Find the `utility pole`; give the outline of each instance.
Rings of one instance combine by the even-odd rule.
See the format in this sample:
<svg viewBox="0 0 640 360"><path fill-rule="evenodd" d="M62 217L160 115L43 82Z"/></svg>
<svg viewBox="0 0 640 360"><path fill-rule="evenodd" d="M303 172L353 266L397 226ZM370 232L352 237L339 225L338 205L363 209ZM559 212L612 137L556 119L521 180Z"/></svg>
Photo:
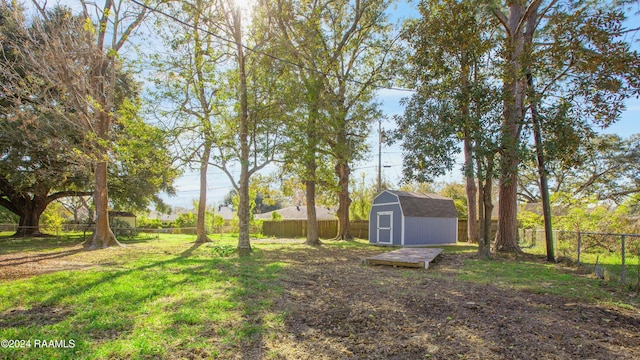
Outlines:
<svg viewBox="0 0 640 360"><path fill-rule="evenodd" d="M381 192L381 169L382 171L381 154L382 135L381 128L381 120L379 117L378 122L378 133L379 137L378 156L378 162L377 193L380 194Z"/></svg>

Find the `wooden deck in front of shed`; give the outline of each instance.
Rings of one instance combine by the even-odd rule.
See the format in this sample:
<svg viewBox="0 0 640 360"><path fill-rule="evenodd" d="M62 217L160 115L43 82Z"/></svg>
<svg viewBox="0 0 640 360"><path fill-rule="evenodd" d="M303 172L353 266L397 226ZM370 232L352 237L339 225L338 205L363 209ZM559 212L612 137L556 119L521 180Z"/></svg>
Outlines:
<svg viewBox="0 0 640 360"><path fill-rule="evenodd" d="M437 248L403 248L393 251L384 253L367 258L365 261L367 265L387 265L407 267L415 267L428 268L430 262L434 260L439 254L443 252L443 249Z"/></svg>

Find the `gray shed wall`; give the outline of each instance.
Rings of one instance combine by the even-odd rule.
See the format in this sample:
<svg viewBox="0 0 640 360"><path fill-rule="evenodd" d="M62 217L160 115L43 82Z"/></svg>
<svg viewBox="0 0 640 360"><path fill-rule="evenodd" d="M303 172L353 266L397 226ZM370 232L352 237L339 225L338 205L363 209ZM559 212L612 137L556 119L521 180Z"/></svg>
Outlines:
<svg viewBox="0 0 640 360"><path fill-rule="evenodd" d="M392 245L401 245L402 225L402 213L400 207L400 205L396 203L397 204L379 205L373 205L371 209L370 215L369 226L369 243L378 243L377 234L377 213L383 211L393 211L393 241Z"/></svg>
<svg viewBox="0 0 640 360"><path fill-rule="evenodd" d="M436 218L414 217L405 217L405 241L404 245L426 245L455 244L457 241L457 234L458 218Z"/></svg>

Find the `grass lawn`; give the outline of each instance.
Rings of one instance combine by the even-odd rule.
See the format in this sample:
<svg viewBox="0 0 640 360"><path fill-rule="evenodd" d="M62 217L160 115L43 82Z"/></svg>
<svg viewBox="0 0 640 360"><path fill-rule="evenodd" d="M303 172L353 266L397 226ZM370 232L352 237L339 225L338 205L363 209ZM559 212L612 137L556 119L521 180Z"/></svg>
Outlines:
<svg viewBox="0 0 640 360"><path fill-rule="evenodd" d="M74 253L66 258L70 260L100 264L100 266L81 271L62 271L0 283L0 339L31 339L31 349L0 349L0 357L41 359L90 357L101 358L131 358L168 356L172 348L203 349L211 356L221 355L281 320L282 314L269 313L270 299L275 298L280 290L276 282L282 263L264 261L259 248L251 259L237 258L233 253L233 239L225 236L214 243L195 248L189 242L189 236L162 236L144 242L130 241L126 248ZM34 340L74 340L74 348L34 348ZM28 242L10 244L8 252L14 252L20 244L28 251L45 248L46 240L38 239ZM55 253L61 250L56 240L47 250Z"/></svg>
<svg viewBox="0 0 640 360"><path fill-rule="evenodd" d="M199 246L193 245L194 235L174 235L160 234L121 241L126 247L86 252L73 245L81 238L13 240L0 237L0 273L10 271L9 255L21 266L49 266L47 261L54 261L61 267L35 276L0 280L0 339L25 341L0 348L0 358L18 359L139 358L286 358L282 351L254 352L265 342L276 343L297 331L284 325L288 318L297 314L290 304L282 304L283 293L296 294L296 287L291 285L296 273L314 270L309 276L322 276L322 262L346 266L359 274L377 271L376 276L398 276L408 284L443 280L483 287L487 284L508 289L562 297L568 301L582 301L636 310L637 300L621 289L613 290L609 284L557 266L537 261L477 260L470 256L476 251L474 246L446 246L445 257L454 265L427 270L388 268L381 273L376 267L364 267L352 260L360 256L390 249L369 246L365 241L341 242L325 241L322 249L305 246L299 241L284 241L265 239L253 242L254 252L250 258L240 258L233 252L237 239L232 236L214 236L215 242ZM370 282L392 293L399 291L396 284L385 277L375 277Z"/></svg>

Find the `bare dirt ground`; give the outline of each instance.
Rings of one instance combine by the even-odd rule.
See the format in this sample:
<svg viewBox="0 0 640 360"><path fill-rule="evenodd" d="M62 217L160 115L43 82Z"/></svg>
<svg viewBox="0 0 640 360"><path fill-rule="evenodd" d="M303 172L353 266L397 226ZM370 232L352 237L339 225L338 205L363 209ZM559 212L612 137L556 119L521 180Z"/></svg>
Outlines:
<svg viewBox="0 0 640 360"><path fill-rule="evenodd" d="M640 310L607 306L567 299L553 295L543 295L502 287L461 282L454 274L469 254L444 254L427 270L362 265L362 259L381 251L373 249L345 249L333 246L324 246L319 248L295 247L288 251L265 250L263 262L285 262L284 272L277 283L284 290L273 306L272 312L286 314L282 326L265 330L258 339L241 350L237 358L318 359L635 359L640 358ZM82 247L76 246L51 253L15 253L0 256L0 279L21 278L52 271L89 268L102 265L101 252L80 253Z"/></svg>
<svg viewBox="0 0 640 360"><path fill-rule="evenodd" d="M372 253L366 250L345 250L323 247L314 252L289 253L287 261L292 263L282 281L285 291L276 306L287 313L285 336L276 338L272 350L288 347L286 358L307 359L591 359L640 359L640 314L637 309L629 310L573 301L556 296L536 294L488 285L480 285L462 282L447 274L461 267L466 254L444 255L429 270L359 265L361 260Z"/></svg>

